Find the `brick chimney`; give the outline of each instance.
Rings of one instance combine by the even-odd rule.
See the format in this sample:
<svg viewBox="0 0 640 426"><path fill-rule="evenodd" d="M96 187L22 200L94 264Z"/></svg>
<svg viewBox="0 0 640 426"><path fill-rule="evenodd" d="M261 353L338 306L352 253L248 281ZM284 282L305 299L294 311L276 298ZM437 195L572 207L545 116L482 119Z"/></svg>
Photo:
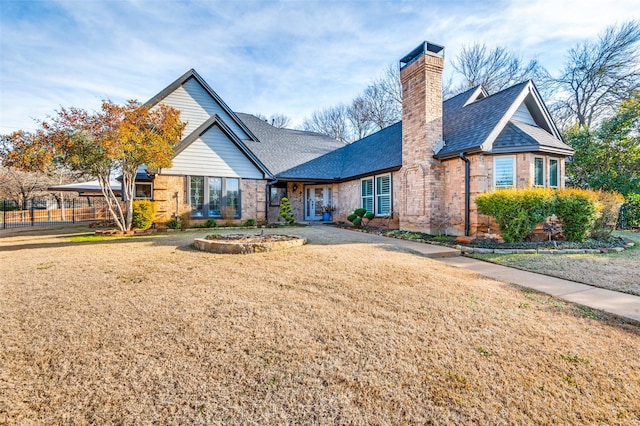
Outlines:
<svg viewBox="0 0 640 426"><path fill-rule="evenodd" d="M444 209L444 175L442 166L433 158L434 148L442 139L442 74L444 63L444 47L426 41L400 60L400 76L402 87L402 154L400 227L404 229L415 229L430 233L441 219Z"/></svg>

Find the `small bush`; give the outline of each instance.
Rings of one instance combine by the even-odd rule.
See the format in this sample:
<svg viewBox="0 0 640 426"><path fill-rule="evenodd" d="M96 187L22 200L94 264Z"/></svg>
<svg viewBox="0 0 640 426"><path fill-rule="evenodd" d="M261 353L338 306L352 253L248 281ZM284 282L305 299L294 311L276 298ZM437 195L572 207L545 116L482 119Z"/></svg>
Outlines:
<svg viewBox="0 0 640 426"><path fill-rule="evenodd" d="M279 216L283 218L287 223L291 225L295 223L295 219L290 202L287 197L282 197L280 204L280 209Z"/></svg>
<svg viewBox="0 0 640 426"><path fill-rule="evenodd" d="M155 218L156 212L156 202L149 200L134 200L133 202L132 223L134 228L144 230L149 229L152 225Z"/></svg>
<svg viewBox="0 0 640 426"><path fill-rule="evenodd" d="M357 227L363 226L366 228L370 220L372 220L375 216L374 212L369 212L363 208L356 208L353 213L347 216L347 220L353 223ZM363 222L363 219L366 219L366 222Z"/></svg>
<svg viewBox="0 0 640 426"><path fill-rule="evenodd" d="M165 226L170 229L180 229L181 227L180 221L177 219L172 219L167 222L166 222Z"/></svg>
<svg viewBox="0 0 640 426"><path fill-rule="evenodd" d="M254 219L248 219L241 225L244 227L251 227L256 226L256 220Z"/></svg>
<svg viewBox="0 0 640 426"><path fill-rule="evenodd" d="M180 217L179 221L180 225L180 229L186 229L190 226L191 220L191 212L188 211L181 214Z"/></svg>
<svg viewBox="0 0 640 426"><path fill-rule="evenodd" d="M531 188L527 189L503 189L479 195L475 200L479 213L493 217L500 227L501 235L505 242L520 242L535 229L537 225L543 223L546 218L551 215L554 207L552 191L544 188Z"/></svg>
<svg viewBox="0 0 640 426"><path fill-rule="evenodd" d="M588 236L598 216L598 210L597 197L596 192L572 188L570 189L563 189L556 191L555 195L554 212L562 224L563 234L568 240L577 241L584 241Z"/></svg>
<svg viewBox="0 0 640 426"><path fill-rule="evenodd" d="M204 228L215 228L217 225L216 221L213 219L207 219L204 223Z"/></svg>
<svg viewBox="0 0 640 426"><path fill-rule="evenodd" d="M601 239L609 237L615 228L621 207L624 202L624 197L620 194L616 192L596 191L595 193L597 200L598 216L594 222L590 234L591 238Z"/></svg>

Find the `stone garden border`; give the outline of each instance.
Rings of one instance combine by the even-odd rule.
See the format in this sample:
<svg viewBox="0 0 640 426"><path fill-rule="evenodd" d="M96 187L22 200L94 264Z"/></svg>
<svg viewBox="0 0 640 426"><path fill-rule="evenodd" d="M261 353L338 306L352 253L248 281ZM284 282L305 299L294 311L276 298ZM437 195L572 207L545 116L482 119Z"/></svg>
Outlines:
<svg viewBox="0 0 640 426"><path fill-rule="evenodd" d="M220 254L244 254L268 252L301 246L306 244L307 240L298 236L277 234L268 234L271 236L277 235L289 238L285 240L265 241L254 241L242 239L214 239L198 238L194 239L194 247L199 250L209 252Z"/></svg>
<svg viewBox="0 0 640 426"><path fill-rule="evenodd" d="M501 254L595 254L615 252L621 252L629 248L633 247L636 243L630 242L621 247L589 249L498 249L475 247L457 245L454 247L465 254L470 253L477 253L484 254L488 253Z"/></svg>

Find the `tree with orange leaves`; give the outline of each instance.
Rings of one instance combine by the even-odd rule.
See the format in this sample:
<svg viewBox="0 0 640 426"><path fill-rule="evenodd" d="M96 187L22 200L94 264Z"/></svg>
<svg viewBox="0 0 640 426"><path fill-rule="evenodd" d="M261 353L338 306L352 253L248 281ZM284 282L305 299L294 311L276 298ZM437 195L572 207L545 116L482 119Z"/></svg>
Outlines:
<svg viewBox="0 0 640 426"><path fill-rule="evenodd" d="M62 108L48 121L43 121L39 129L32 134L20 131L4 137L3 161L5 165L28 171L45 171L53 167L63 166L79 173L97 178L112 215L118 227L123 231L130 231L132 223L132 208L137 170L143 165L148 169L169 168L174 154L173 147L179 143L185 124L180 120L179 111L163 104L151 108L132 100L123 105L117 105L110 101L103 101L101 110L91 113L79 108ZM121 174L123 207L110 182L116 174Z"/></svg>

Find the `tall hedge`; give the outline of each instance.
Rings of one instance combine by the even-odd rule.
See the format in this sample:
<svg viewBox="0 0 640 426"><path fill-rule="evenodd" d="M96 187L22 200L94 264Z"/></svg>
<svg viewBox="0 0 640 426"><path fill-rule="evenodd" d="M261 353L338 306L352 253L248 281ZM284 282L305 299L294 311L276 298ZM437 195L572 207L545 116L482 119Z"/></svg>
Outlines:
<svg viewBox="0 0 640 426"><path fill-rule="evenodd" d="M475 200L479 212L494 218L500 227L501 235L505 242L520 242L548 217L552 214L554 197L552 190L541 188L531 188L523 190L511 189L503 189L479 195Z"/></svg>
<svg viewBox="0 0 640 426"><path fill-rule="evenodd" d="M605 237L612 231L611 223L615 221L621 201L620 195L616 194L577 189L564 189L556 190L540 188L529 188L527 189L502 189L494 192L482 194L475 199L479 213L493 217L499 225L502 238L507 242L520 242L548 217L555 214L561 223L564 235L568 240L582 241L591 234L595 237Z"/></svg>
<svg viewBox="0 0 640 426"><path fill-rule="evenodd" d="M156 212L156 205L154 201L148 200L133 200L133 216L132 223L134 228L144 230L149 229L152 225L155 218Z"/></svg>
<svg viewBox="0 0 640 426"><path fill-rule="evenodd" d="M599 207L596 193L592 191L573 188L556 190L555 205L553 211L562 224L563 234L568 240L575 241L582 241L588 237L593 225L599 214Z"/></svg>

